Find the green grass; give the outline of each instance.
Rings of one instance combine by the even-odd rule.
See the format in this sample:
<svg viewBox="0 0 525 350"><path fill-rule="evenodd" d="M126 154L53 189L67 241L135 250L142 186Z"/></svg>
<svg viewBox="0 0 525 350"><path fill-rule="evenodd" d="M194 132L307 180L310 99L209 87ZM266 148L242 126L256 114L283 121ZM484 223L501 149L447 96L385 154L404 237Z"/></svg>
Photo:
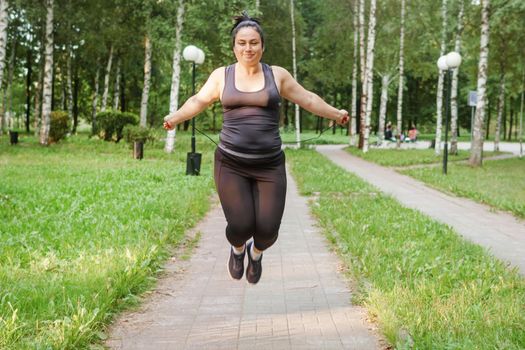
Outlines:
<svg viewBox="0 0 525 350"><path fill-rule="evenodd" d="M442 154L436 157L434 149L371 149L366 153L355 147L349 147L344 149L349 153L360 157L368 161L371 161L380 165L398 167L422 164L434 164L442 162ZM448 159L450 163L458 161L468 160L471 152L459 149L457 155L449 155ZM503 154L503 152L484 152L484 157L488 157Z"/></svg>
<svg viewBox="0 0 525 350"><path fill-rule="evenodd" d="M367 308L369 314L377 323L388 341L396 348L405 349L412 343L414 349L525 349L525 281L515 270L509 271L503 263L490 256L480 247L465 241L449 228L413 210L405 208L390 197L384 195L355 176L334 165L316 152L309 150L287 150L287 158L302 193L306 195L316 194L311 206L329 239L333 242L357 284L356 300Z"/></svg>
<svg viewBox="0 0 525 350"><path fill-rule="evenodd" d="M401 171L440 190L454 193L459 196L470 198L479 202L485 203L499 209L509 211L518 217L525 218L525 158L511 158L502 160L484 161L482 168L473 168L465 164L450 164L446 176L441 173L441 168L420 168Z"/></svg>
<svg viewBox="0 0 525 350"><path fill-rule="evenodd" d="M34 137L22 135L18 146L10 146L6 135L0 138L0 349L81 349L100 342L104 337L105 328L115 313L124 307L136 304L137 296L151 286L169 252L184 241L184 232L198 221L209 208L209 196L213 193L212 170L212 144L201 137L196 149L203 152L202 176L197 177L185 176L185 160L189 145L189 137L180 135L176 153L169 155L163 152L161 143L145 146L145 160L133 160L128 145L110 143L78 136L49 147L40 147Z"/></svg>
<svg viewBox="0 0 525 350"><path fill-rule="evenodd" d="M315 133L315 131L305 130L300 134L301 139L304 143L304 145L323 144L349 144L349 136L346 135L346 130L338 128L335 134L333 134L331 129L325 131L320 135L319 133ZM280 135L283 143L287 143L296 144L296 136L295 131L281 131Z"/></svg>

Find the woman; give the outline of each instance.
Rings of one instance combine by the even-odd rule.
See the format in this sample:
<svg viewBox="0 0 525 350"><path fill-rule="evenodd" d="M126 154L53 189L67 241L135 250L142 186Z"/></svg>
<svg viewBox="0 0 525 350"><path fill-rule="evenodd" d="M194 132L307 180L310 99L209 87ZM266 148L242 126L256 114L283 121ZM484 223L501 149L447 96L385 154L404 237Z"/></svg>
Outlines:
<svg viewBox="0 0 525 350"><path fill-rule="evenodd" d="M228 267L232 278L241 279L244 272L244 256L248 250L247 282L255 284L259 281L262 271L262 253L276 241L285 205L286 185L285 158L279 133L279 110L282 97L317 115L333 120L340 125L348 123L348 112L331 107L318 96L299 85L286 69L276 66L269 66L261 61L264 50L264 36L258 20L251 18L245 12L237 18L231 33L233 49L237 62L229 66L216 69L198 93L187 100L185 104L174 113L165 117L164 128L168 130L198 114L218 99L223 105L224 119L219 146L215 153L214 177L221 204L227 221L226 236L231 246Z"/></svg>

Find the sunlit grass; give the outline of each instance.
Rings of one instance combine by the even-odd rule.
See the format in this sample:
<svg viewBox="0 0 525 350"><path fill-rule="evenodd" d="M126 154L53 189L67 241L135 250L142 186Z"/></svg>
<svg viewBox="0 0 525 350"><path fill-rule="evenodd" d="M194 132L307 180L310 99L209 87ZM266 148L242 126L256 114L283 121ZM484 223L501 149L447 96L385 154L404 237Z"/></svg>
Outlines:
<svg viewBox="0 0 525 350"><path fill-rule="evenodd" d="M483 248L465 241L449 228L411 209L404 208L397 202L353 175L336 166L316 152L309 150L287 150L287 159L303 194L315 196L311 206L330 241L335 245L357 286L355 301L364 305L390 343L396 348L437 349L523 349L525 345L525 280L515 271L511 271L502 263L485 252Z"/></svg>
<svg viewBox="0 0 525 350"><path fill-rule="evenodd" d="M0 349L85 348L105 337L103 331L115 312L124 306L135 303L139 294L151 286L170 250L183 240L185 231L202 217L209 207L209 197L213 193L212 176L212 144L199 139L198 148L203 154L202 176L197 177L185 176L186 153L189 149L189 138L184 135L179 137L176 152L170 155L163 153L161 142L145 146L145 160L132 160L130 148L125 144L108 143L82 135L49 147L40 147L34 137L22 135L19 146L10 146L5 136L0 139Z"/></svg>
<svg viewBox="0 0 525 350"><path fill-rule="evenodd" d="M418 179L436 188L453 193L460 196L470 198L477 201L488 204L496 208L508 211L521 218L525 218L525 158L511 158L484 162L482 168L473 168L466 164L450 164L446 177L442 174L441 169L424 168L412 169L406 170L402 172Z"/></svg>

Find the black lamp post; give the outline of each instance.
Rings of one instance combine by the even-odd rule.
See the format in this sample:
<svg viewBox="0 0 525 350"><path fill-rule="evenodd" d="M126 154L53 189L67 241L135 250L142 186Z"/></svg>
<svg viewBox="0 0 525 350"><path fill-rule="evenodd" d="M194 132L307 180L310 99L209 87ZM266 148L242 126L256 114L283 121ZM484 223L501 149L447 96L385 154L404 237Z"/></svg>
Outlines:
<svg viewBox="0 0 525 350"><path fill-rule="evenodd" d="M445 137L444 144L443 167L443 174L447 175L448 151L448 137L449 125L450 103L450 94L451 74L452 70L457 68L461 63L461 55L454 51L440 57L437 62L438 68L446 71L445 80L446 91L445 92L446 96L445 117Z"/></svg>
<svg viewBox="0 0 525 350"><path fill-rule="evenodd" d="M186 175L200 175L200 169L202 154L196 153L195 132L195 116L192 120L191 152L187 153L187 160ZM193 45L188 45L183 51L183 56L186 61L192 62L192 96L196 95L195 94L195 72L196 64L203 64L205 56L202 50Z"/></svg>

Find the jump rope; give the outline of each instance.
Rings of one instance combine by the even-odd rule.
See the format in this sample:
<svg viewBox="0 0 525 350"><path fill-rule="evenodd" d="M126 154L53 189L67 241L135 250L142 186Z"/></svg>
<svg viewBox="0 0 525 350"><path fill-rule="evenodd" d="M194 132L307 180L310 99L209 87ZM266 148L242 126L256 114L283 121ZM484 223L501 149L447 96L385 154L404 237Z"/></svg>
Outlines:
<svg viewBox="0 0 525 350"><path fill-rule="evenodd" d="M321 131L317 136L309 138L305 140L301 140L300 143L303 143L310 142L317 139L326 131L334 127L334 125L332 124L321 130ZM207 138L212 142L218 147L219 145L208 135L204 132L195 127L195 130ZM343 123L346 123L346 120L343 120ZM346 119L347 117L343 118Z"/></svg>

